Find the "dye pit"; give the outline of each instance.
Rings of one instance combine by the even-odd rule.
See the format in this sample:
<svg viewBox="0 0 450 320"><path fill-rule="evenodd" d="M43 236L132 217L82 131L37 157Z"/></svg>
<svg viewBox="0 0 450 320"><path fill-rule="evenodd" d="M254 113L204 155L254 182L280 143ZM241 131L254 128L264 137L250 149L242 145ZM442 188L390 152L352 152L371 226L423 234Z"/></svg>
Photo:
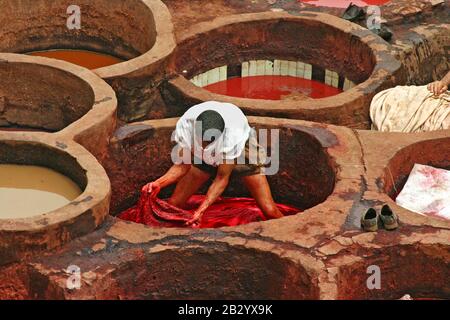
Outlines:
<svg viewBox="0 0 450 320"><path fill-rule="evenodd" d="M69 126L89 112L94 103L94 92L86 82L73 74L78 72L71 69L71 65L65 70L57 69L43 61L41 63L22 57L15 56L18 60L0 64L1 86L1 98L0 127L11 128L23 128L31 130L59 131Z"/></svg>
<svg viewBox="0 0 450 320"><path fill-rule="evenodd" d="M338 89L320 82L312 80L301 79L288 76L254 76L244 78L238 77L208 85L204 88L209 91L217 94L243 98L271 100L296 99L305 99L309 97L315 99L329 97L343 92Z"/></svg>
<svg viewBox="0 0 450 320"><path fill-rule="evenodd" d="M79 187L70 179L53 170L46 168L34 166L0 165L0 219L14 219L25 218L40 215L60 208L68 204L75 199L82 193Z"/></svg>
<svg viewBox="0 0 450 320"><path fill-rule="evenodd" d="M210 70L204 73L194 76L190 81L195 85L216 94L241 98L267 100L281 100L285 99L304 100L310 98L317 99L329 97L339 94L354 87L355 83L333 71L326 69L300 61L275 60L254 60L248 61L236 66L224 66Z"/></svg>
<svg viewBox="0 0 450 320"><path fill-rule="evenodd" d="M154 118L178 116L185 110L185 102L223 101L238 105L247 115L292 118L364 129L371 128L367 115L372 97L384 88L402 80L401 64L393 56L384 54L388 49L387 44L368 30L331 15L318 12L294 15L286 12L257 13L220 17L213 23L200 23L198 28L189 28L179 36L179 45L173 57L174 75L162 92L163 97L172 107L163 109ZM272 92L267 93L262 86L260 92L249 83L255 76L272 79L290 80L286 87L282 84ZM317 99L313 107L309 98ZM267 81L270 91L272 82ZM237 89L228 85L236 84ZM271 99L261 99L269 95ZM295 83L294 89L290 83ZM222 87L225 80L227 85Z"/></svg>
<svg viewBox="0 0 450 320"><path fill-rule="evenodd" d="M48 51L32 52L28 55L46 57L61 60L68 62L87 68L91 70L109 66L122 62L123 60L113 56L100 53L93 52L80 50L52 50Z"/></svg>
<svg viewBox="0 0 450 320"><path fill-rule="evenodd" d="M47 10L46 0L33 1L33 10L20 10L15 22L11 20L16 8L32 1L8 1L0 12L7 20L0 42L1 51L22 53L60 48L93 51L124 58L123 62L90 71L57 60L31 56L0 54L0 73L14 77L0 77L0 126L8 130L0 132L0 164L43 166L59 172L76 183L83 192L65 206L46 215L21 219L0 219L0 299L376 299L398 299L407 294L415 298L450 299L450 222L416 214L396 205L392 193L401 188L415 162L449 169L448 131L413 134L394 134L369 131L368 106L373 95L386 88L407 84L426 84L432 77L439 78L450 68L441 44L450 43L447 20L439 20L438 13L449 9L449 3L422 5L423 1L391 0L382 12L395 31L394 40L388 44L362 27L339 19L341 12L320 7L291 14L287 1L280 4L286 12L270 12L271 7L253 1L170 1L142 0L127 8L110 1L98 1L75 42L49 11L65 13L64 0ZM171 137L177 118L190 106L209 99L235 103L249 115L249 122L258 129L280 129L280 143L271 142L280 149L280 171L268 179L277 202L298 208L301 212L281 219L202 229L154 227L118 219L118 214L138 204L141 186L157 178L170 167ZM340 92L322 98L307 90L296 90L261 96L234 97L204 90L221 82L269 75L259 73L257 65L277 60L288 67L276 77L291 77L298 81L315 81ZM367 208L389 204L400 217L401 227L394 232L363 233L358 221ZM384 273L382 290L367 290L367 267L378 265ZM81 290L68 290L66 267L75 264L83 270ZM249 197L239 180L233 179L224 197ZM413 8L408 27L395 22L406 13L397 8ZM95 20L112 14L116 19ZM197 15L194 8L202 8L203 15ZM167 189L160 196L167 197L172 190ZM250 65L257 66L252 75Z"/></svg>
<svg viewBox="0 0 450 320"><path fill-rule="evenodd" d="M143 194L138 202L138 205L125 211L118 216L121 219L154 227L179 228L188 227L186 224L192 217L192 211L199 207L205 199L205 195L195 195L191 197L183 209L171 206L166 200L154 198L150 195ZM268 220L259 207L254 199L250 198L233 198L221 197L213 204L207 210L198 224L189 227L202 229L229 227L242 225L255 222L266 221ZM288 216L298 214L300 210L291 206L277 204L277 207L284 216Z"/></svg>
<svg viewBox="0 0 450 320"><path fill-rule="evenodd" d="M0 32L0 52L25 54L34 52L43 55L61 58L92 68L95 73L114 87L119 101L118 110L119 118L125 121L137 120L152 106L157 94L157 87L165 77L167 58L175 48L175 38L172 33L173 29L171 18L167 8L161 1L149 0L128 0L125 7L121 1L98 0L94 3L90 0L81 0L76 4L82 12L90 12L82 16L81 29L72 29L67 26L67 10L72 4L65 0L49 5L48 0L14 0L1 3L2 13L2 20L5 26ZM72 55L75 50L76 56Z"/></svg>

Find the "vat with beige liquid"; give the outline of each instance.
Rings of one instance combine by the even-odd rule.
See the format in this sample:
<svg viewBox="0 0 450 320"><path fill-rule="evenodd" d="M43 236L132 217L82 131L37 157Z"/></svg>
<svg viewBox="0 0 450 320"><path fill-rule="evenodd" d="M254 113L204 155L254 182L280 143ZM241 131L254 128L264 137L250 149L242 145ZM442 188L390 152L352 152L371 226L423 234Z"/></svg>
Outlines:
<svg viewBox="0 0 450 320"><path fill-rule="evenodd" d="M19 165L2 164L0 167L0 219L16 219L27 218L47 213L60 208L66 205L78 197L82 192L79 186L69 178L53 170L44 167Z"/></svg>

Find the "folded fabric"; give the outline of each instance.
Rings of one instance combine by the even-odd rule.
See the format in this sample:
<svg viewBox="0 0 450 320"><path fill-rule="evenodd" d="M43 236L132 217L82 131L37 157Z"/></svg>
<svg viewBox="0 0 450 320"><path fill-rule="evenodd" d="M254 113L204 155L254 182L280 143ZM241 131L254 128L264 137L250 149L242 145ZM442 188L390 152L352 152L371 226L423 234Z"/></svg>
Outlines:
<svg viewBox="0 0 450 320"><path fill-rule="evenodd" d="M397 198L396 200L397 204L407 209L420 214L431 216L439 217L450 220L450 171L446 170L418 164L416 164L413 169L404 188Z"/></svg>
<svg viewBox="0 0 450 320"><path fill-rule="evenodd" d="M194 210L199 207L205 198L203 195L196 195L190 198L185 209L178 208L169 204L167 201L157 198L155 193L151 194L143 192L137 205L119 215L120 219L157 227L186 227L185 223L193 217ZM215 228L229 226L235 226L258 221L263 221L267 220L262 212L257 205L254 199L248 198L219 198L205 213L198 228ZM293 215L299 213L300 210L291 206L278 204L278 207L284 215Z"/></svg>
<svg viewBox="0 0 450 320"><path fill-rule="evenodd" d="M404 132L409 133L450 129L450 95L447 93L437 97L430 93L426 86L397 86L397 87L380 92L373 98L370 109L370 114L373 125L372 129L385 132Z"/></svg>

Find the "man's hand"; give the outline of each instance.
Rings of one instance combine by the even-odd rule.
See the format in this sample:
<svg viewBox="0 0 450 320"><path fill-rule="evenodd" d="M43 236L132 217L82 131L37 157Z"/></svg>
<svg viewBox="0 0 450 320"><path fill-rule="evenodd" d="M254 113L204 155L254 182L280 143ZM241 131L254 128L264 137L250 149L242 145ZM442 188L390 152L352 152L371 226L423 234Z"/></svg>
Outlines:
<svg viewBox="0 0 450 320"><path fill-rule="evenodd" d="M197 210L194 214L193 218L187 222L186 223L187 226L198 226L200 223L203 216L204 212L200 211Z"/></svg>
<svg viewBox="0 0 450 320"><path fill-rule="evenodd" d="M429 84L428 86L428 90L434 94L435 96L439 96L444 93L448 90L448 85L447 85L442 81L436 81L434 82Z"/></svg>
<svg viewBox="0 0 450 320"><path fill-rule="evenodd" d="M234 164L223 164L218 167L217 174L213 182L209 188L205 199L195 213L192 219L185 224L189 225L198 225L203 215L206 211L222 194L226 188L228 184L230 176L235 166Z"/></svg>
<svg viewBox="0 0 450 320"><path fill-rule="evenodd" d="M173 165L165 175L161 177L157 180L149 183L142 188L141 191L149 194L154 193L159 194L160 190L173 184L177 182L186 175L191 167L191 165L186 165L183 164L179 165Z"/></svg>
<svg viewBox="0 0 450 320"><path fill-rule="evenodd" d="M153 192L157 192L158 194L161 188L157 182L150 182L141 189L142 193L146 193L151 194Z"/></svg>

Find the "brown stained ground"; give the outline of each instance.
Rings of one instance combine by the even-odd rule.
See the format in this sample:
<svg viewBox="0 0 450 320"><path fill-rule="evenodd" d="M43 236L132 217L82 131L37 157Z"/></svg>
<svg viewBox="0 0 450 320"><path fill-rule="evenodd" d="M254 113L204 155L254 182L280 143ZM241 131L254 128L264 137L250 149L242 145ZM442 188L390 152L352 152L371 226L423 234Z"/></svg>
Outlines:
<svg viewBox="0 0 450 320"><path fill-rule="evenodd" d="M294 15L306 10L323 12L338 16L342 15L344 9L324 7L319 7L306 3L302 3L296 0L279 0L275 1L265 0L212 0L208 1L198 0L162 0L168 7L172 15L177 35L180 35L196 23L213 20L214 18L227 15L260 12L272 10L277 11L281 9ZM382 15L389 25L394 25L403 24L407 21L415 21L418 14L420 14L422 19L427 19L432 20L436 18L436 14L445 16L445 11L440 8L433 8L430 2L421 0L394 0L382 7ZM443 1L448 3L448 0Z"/></svg>
<svg viewBox="0 0 450 320"><path fill-rule="evenodd" d="M269 11L277 11L284 10L293 14L298 14L303 10L318 11L339 15L343 13L343 9L317 7L310 4L300 2L296 0L279 0L275 1L263 0L213 0L209 1L195 0L190 1L186 0L164 0L163 2L168 6L173 18L177 35L179 35L196 23L213 20L215 18L227 15L250 13Z"/></svg>

